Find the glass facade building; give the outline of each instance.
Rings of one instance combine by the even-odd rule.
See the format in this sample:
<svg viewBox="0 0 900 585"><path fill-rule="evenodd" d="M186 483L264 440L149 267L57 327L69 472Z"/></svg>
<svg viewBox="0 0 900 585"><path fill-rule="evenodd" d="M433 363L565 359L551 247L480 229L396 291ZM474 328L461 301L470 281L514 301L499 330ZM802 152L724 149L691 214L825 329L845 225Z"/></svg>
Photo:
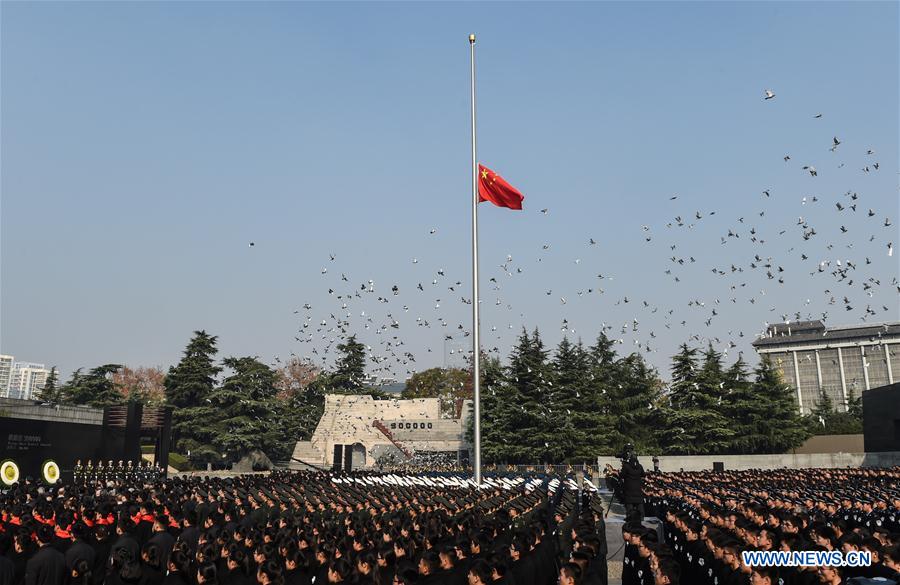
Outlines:
<svg viewBox="0 0 900 585"><path fill-rule="evenodd" d="M848 398L858 397L866 390L900 381L900 323L884 323L842 327L826 327L822 321L803 321L770 326L765 334L752 343L760 357L769 357L783 379L795 392L801 413L808 414L813 409L823 393L827 394L839 410L846 410Z"/></svg>

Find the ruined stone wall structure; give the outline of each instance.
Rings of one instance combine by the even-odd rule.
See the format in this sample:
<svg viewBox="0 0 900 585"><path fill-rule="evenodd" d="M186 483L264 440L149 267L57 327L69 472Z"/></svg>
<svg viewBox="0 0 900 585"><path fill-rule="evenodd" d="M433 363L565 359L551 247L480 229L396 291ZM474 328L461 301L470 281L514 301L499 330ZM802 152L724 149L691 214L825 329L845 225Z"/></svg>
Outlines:
<svg viewBox="0 0 900 585"><path fill-rule="evenodd" d="M326 394L324 412L310 441L298 442L294 448L292 466L299 467L304 463L331 468L335 444L353 446L353 468L372 467L382 454L391 454L401 459L405 458L401 446L407 451L454 452L470 449L465 437L465 427L471 403L467 401L463 406L461 419L442 418L440 414L440 402L438 398L376 400L369 396ZM384 432L376 426L376 421L381 421Z"/></svg>

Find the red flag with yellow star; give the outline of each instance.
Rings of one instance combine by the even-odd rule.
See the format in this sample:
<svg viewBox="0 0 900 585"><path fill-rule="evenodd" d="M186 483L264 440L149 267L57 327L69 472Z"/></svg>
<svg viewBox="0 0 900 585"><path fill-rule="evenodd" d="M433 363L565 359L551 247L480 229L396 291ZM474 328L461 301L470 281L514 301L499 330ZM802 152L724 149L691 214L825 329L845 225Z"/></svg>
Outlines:
<svg viewBox="0 0 900 585"><path fill-rule="evenodd" d="M479 202L484 201L488 201L499 207L504 207L516 210L521 210L524 196L495 172L479 163L478 168L479 173L478 178L478 186Z"/></svg>

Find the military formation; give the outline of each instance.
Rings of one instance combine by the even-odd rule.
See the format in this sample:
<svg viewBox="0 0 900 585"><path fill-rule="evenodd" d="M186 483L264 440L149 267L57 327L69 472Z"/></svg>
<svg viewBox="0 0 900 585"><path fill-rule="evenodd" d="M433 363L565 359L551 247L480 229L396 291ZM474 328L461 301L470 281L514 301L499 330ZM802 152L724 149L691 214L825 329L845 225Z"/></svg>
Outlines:
<svg viewBox="0 0 900 585"><path fill-rule="evenodd" d="M479 489L467 475L297 472L278 471L267 475L246 475L229 478L174 478L163 480L87 477L74 483L49 485L26 480L0 493L0 585L319 585L343 583L365 585L553 585L562 580L567 585L606 585L604 525L598 498L585 491L581 498L573 479L543 474L487 476Z"/></svg>
<svg viewBox="0 0 900 585"><path fill-rule="evenodd" d="M105 463L99 459L95 465L90 459L83 464L79 459L73 468L73 479L76 484L113 481L136 482L154 482L164 477L164 473L160 465L145 461L134 462L130 460L126 461L119 460L116 464L112 459Z"/></svg>
<svg viewBox="0 0 900 585"><path fill-rule="evenodd" d="M789 585L867 583L900 583L900 468L886 469L845 469L761 470L648 474L644 490L647 513L663 520L663 534L637 523L626 523L622 531L626 543L622 585L668 584L713 585ZM871 554L871 565L858 567L821 565L777 567L750 566L742 556L745 551L839 551L846 555L863 551Z"/></svg>

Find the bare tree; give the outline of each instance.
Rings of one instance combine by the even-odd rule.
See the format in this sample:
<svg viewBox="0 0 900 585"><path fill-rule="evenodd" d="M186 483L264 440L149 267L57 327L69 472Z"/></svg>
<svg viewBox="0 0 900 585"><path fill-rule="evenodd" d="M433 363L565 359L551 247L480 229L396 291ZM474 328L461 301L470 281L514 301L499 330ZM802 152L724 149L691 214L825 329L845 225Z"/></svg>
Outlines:
<svg viewBox="0 0 900 585"><path fill-rule="evenodd" d="M278 389L277 399L285 400L295 396L316 380L321 372L319 368L307 360L294 356L281 368L277 372L276 388Z"/></svg>
<svg viewBox="0 0 900 585"><path fill-rule="evenodd" d="M115 372L112 376L113 383L118 391L128 400L141 402L145 404L162 404L165 400L165 389L164 385L165 371L160 367L140 367L132 369L126 366Z"/></svg>

